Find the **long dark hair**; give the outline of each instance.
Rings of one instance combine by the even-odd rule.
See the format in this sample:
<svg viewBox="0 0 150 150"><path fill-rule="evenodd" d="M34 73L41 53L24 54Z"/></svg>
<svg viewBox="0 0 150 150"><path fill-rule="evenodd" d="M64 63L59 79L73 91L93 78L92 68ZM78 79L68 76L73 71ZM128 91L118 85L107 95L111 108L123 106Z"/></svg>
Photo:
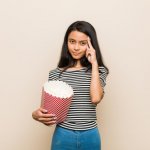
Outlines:
<svg viewBox="0 0 150 150"><path fill-rule="evenodd" d="M64 37L64 42L63 42L61 54L60 59L58 65L59 68L63 68L65 70L63 70L64 72L67 68L75 66L75 64L78 62L74 59L73 59L69 52L68 47L68 38L69 34L73 31L78 31L83 33L90 37L91 41L91 43L96 52L96 56L97 60L99 66L102 66L106 68L108 73L108 68L104 65L103 61L98 42L96 32L93 26L89 23L85 21L77 21L73 23L68 27L68 28ZM87 56L83 56L80 61L82 66L85 67L87 67L88 70L91 69L91 64L86 57Z"/></svg>

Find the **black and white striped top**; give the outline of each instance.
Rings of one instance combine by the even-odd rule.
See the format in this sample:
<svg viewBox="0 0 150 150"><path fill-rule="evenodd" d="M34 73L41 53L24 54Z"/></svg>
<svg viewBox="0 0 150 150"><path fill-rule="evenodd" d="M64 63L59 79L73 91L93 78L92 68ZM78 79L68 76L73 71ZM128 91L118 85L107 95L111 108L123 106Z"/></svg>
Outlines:
<svg viewBox="0 0 150 150"><path fill-rule="evenodd" d="M76 130L85 130L94 128L97 126L96 119L96 105L92 104L90 98L90 87L91 75L91 71L87 71L86 73L86 68L83 68L79 70L73 70L75 71L68 70L63 72L60 77L61 70L58 68L55 69L49 72L49 80L58 80L63 81L69 84L73 88L74 94L71 105L69 109L69 111L67 115L67 119L62 123L59 124L59 126L69 129ZM101 82L103 89L106 84L107 70L103 67L99 67L99 74Z"/></svg>

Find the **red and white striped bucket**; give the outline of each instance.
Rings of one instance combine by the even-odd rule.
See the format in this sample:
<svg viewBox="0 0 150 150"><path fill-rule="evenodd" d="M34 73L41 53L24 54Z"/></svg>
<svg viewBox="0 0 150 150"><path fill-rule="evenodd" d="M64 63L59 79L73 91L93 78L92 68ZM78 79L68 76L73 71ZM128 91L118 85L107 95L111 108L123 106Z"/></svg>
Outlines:
<svg viewBox="0 0 150 150"><path fill-rule="evenodd" d="M56 123L60 123L64 121L65 121L65 120L67 116L68 111L70 106L73 94L69 97L65 98L61 98L61 97L54 96L43 89L45 88L43 86L42 97L42 108L46 109L48 112L49 113L55 114L57 118L56 121Z"/></svg>

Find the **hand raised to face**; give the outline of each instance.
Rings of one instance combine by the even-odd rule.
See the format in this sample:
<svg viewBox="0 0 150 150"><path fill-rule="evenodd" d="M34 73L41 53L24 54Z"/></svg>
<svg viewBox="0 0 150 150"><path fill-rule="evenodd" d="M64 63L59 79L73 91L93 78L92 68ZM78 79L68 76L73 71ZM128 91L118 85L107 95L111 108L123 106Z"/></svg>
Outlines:
<svg viewBox="0 0 150 150"><path fill-rule="evenodd" d="M96 52L92 45L90 38L88 36L87 43L87 47L86 56L89 62L92 64L96 62L97 62L96 56Z"/></svg>

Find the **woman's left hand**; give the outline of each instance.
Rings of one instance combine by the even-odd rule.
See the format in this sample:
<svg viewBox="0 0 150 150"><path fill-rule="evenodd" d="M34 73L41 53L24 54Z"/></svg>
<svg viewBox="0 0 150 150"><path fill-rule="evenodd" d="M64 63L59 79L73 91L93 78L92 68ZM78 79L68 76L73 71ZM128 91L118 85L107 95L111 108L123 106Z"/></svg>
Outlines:
<svg viewBox="0 0 150 150"><path fill-rule="evenodd" d="M88 38L87 43L88 41L87 46L86 56L88 60L91 64L97 63L96 54L96 52L92 45L89 37Z"/></svg>

